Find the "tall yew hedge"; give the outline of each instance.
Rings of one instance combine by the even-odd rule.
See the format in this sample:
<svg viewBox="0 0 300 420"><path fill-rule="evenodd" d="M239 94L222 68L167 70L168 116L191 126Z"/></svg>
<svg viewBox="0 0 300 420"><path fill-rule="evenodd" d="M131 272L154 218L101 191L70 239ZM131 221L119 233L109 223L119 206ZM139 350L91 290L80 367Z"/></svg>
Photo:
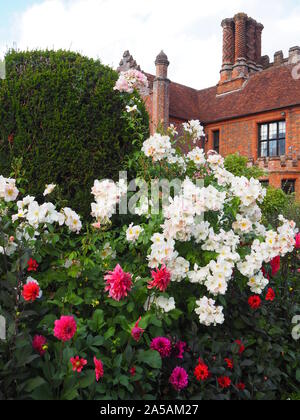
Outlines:
<svg viewBox="0 0 300 420"><path fill-rule="evenodd" d="M23 165L30 184L30 190L38 197L43 193L45 184L56 183L62 187L64 197L73 208L85 215L89 214L91 197L90 192L94 179L116 178L123 160L139 147L138 141L133 147L135 130L124 115L125 105L129 102L113 89L118 76L116 72L96 61L68 51L39 51L23 52L11 51L6 55L7 76L0 84L0 173L6 175L10 173L12 160L16 157L23 157ZM142 121L139 134L148 134L148 116L142 104Z"/></svg>

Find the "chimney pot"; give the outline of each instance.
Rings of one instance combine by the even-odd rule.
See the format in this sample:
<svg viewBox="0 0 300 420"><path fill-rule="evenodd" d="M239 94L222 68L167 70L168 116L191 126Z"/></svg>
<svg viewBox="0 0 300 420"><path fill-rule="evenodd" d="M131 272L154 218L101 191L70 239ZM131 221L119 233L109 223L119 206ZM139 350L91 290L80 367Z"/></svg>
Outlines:
<svg viewBox="0 0 300 420"><path fill-rule="evenodd" d="M274 65L279 65L283 63L284 59L283 51L282 50L277 52L274 55Z"/></svg>
<svg viewBox="0 0 300 420"><path fill-rule="evenodd" d="M289 49L289 59L288 63L291 64L297 64L300 60L300 47L298 46L296 46Z"/></svg>
<svg viewBox="0 0 300 420"><path fill-rule="evenodd" d="M158 56L157 56L155 61L156 69L156 76L160 78L167 79L168 73L168 67L170 63L166 54L165 54L162 50Z"/></svg>

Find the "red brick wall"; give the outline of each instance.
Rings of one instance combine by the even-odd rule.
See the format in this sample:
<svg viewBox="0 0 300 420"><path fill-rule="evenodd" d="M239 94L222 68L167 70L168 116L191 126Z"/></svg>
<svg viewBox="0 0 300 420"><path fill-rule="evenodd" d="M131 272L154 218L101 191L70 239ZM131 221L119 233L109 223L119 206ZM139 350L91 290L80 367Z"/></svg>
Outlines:
<svg viewBox="0 0 300 420"><path fill-rule="evenodd" d="M270 185L279 188L281 187L281 181L285 179L296 179L296 194L300 200L300 107L297 108L287 109L279 111L274 111L261 114L213 124L205 126L208 139L207 150L213 149L213 130L220 130L220 153L224 156L238 152L242 155L254 160L254 162L267 171L267 177L264 179L269 179ZM284 161L279 158L272 158L268 161L258 158L258 126L260 123L276 121L286 119L286 157ZM291 152L290 147L294 150Z"/></svg>

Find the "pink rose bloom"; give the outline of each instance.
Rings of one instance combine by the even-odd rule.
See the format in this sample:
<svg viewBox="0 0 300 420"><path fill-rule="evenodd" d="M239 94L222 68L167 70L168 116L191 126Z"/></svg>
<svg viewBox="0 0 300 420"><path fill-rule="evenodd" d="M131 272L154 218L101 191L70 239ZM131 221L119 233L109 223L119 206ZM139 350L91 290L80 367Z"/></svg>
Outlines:
<svg viewBox="0 0 300 420"><path fill-rule="evenodd" d="M144 332L144 330L139 327L139 323L141 320L141 316L138 321L136 323L134 328L132 329L131 334L133 338L136 342L139 342Z"/></svg>
<svg viewBox="0 0 300 420"><path fill-rule="evenodd" d="M170 377L169 381L170 383L177 392L181 391L186 388L187 388L188 384L188 375L185 369L184 369L180 367L176 367L173 371L172 375Z"/></svg>
<svg viewBox="0 0 300 420"><path fill-rule="evenodd" d="M109 291L109 296L116 301L119 301L126 297L131 290L132 286L132 275L129 273L125 273L122 269L120 265L117 265L114 271L107 274L104 278L106 280L106 284L105 291Z"/></svg>
<svg viewBox="0 0 300 420"><path fill-rule="evenodd" d="M54 334L55 337L64 342L70 341L74 336L77 330L77 326L75 320L73 316L62 316L60 319L55 321Z"/></svg>

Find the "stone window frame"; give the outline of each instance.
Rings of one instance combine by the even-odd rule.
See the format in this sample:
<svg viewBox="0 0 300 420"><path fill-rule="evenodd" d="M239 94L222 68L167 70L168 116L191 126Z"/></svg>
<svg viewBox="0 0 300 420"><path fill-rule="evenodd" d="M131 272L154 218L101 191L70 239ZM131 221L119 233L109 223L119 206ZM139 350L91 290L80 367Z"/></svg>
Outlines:
<svg viewBox="0 0 300 420"><path fill-rule="evenodd" d="M264 122L258 124L258 156L261 158L278 158L282 156L286 155L286 142L287 124L285 119L280 119L280 120ZM271 126L276 124L277 126L276 133L276 137L271 137L270 132ZM276 142L276 154L270 153L270 144ZM285 123L285 129L284 134L281 135L280 126L281 123ZM262 130L263 127L267 127L266 139L261 137L263 137ZM262 144L265 143L267 147L265 155L262 150ZM283 144L283 146L280 145L281 141ZM283 152L284 149L284 154Z"/></svg>

